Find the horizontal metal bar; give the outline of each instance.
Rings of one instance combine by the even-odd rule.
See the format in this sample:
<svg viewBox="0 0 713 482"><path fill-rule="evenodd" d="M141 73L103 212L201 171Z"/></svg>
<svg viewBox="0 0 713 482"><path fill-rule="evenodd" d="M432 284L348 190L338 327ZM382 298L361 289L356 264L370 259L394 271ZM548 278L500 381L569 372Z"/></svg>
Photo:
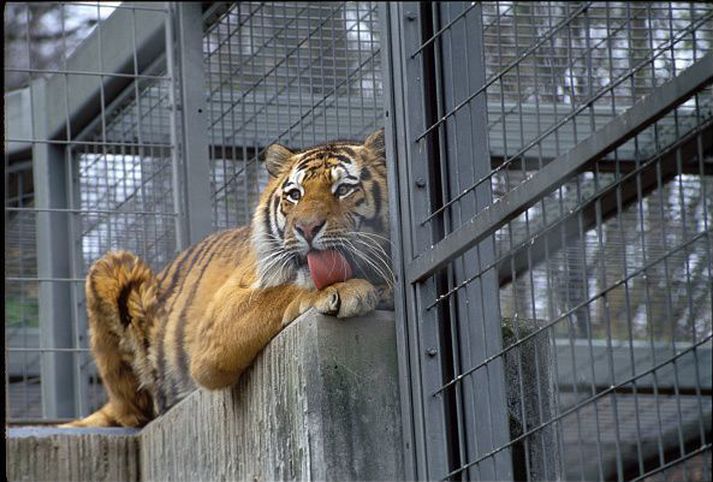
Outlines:
<svg viewBox="0 0 713 482"><path fill-rule="evenodd" d="M170 144L132 143L105 141L86 141L72 140L50 139L34 139L28 138L24 139L18 138L5 139L5 144L12 143L37 144L66 145L109 147L145 148L169 148L173 150L174 146ZM88 154L98 154L96 153L85 153Z"/></svg>
<svg viewBox="0 0 713 482"><path fill-rule="evenodd" d="M14 162L8 166L8 165L5 166L5 170L6 174L12 174L25 171L29 174L31 173L32 165L32 161L22 161L20 162Z"/></svg>
<svg viewBox="0 0 713 482"><path fill-rule="evenodd" d="M46 69L16 68L11 67L3 69L6 72L29 73L64 75L77 75L101 77L112 77L134 79L156 80L171 81L171 77L136 74L126 74L114 72L98 71L70 70Z"/></svg>
<svg viewBox="0 0 713 482"><path fill-rule="evenodd" d="M706 11L704 2L673 2L669 3L653 4L647 8L653 12L663 12L667 14L670 11L675 12L679 11L688 12L692 10L697 11ZM601 1L586 15L591 19L603 20L610 19L625 18L623 14L616 15L612 13L612 9L606 7ZM555 19L564 17L564 13L554 13L550 10L542 9L543 12L531 11L526 14L527 18L532 18L547 19L551 18ZM492 18L499 17L512 18L524 15L515 13L509 15L507 14L513 10L512 6L497 13L493 12L483 14L483 18ZM644 24L641 26L633 26L632 28L638 30L651 30L650 26ZM597 12L608 11L609 15Z"/></svg>
<svg viewBox="0 0 713 482"><path fill-rule="evenodd" d="M516 437L511 439L508 443L491 451L447 474L442 480L448 480L455 475L506 449L518 442L525 439L534 433L575 412L580 409L628 384L635 383L638 379L648 375L672 363L686 354L695 350L704 344L709 342L713 339L713 335L709 335L685 349L678 352L674 355L642 372L632 376L627 379L612 385L606 389L590 397L583 400L551 418Z"/></svg>
<svg viewBox="0 0 713 482"><path fill-rule="evenodd" d="M660 382L657 382L655 389L653 385L643 386L636 384L632 387L620 387L615 390L615 393L625 395L644 395L683 396L687 397L698 396L709 397L713 396L713 391L709 388L693 387L676 387L672 384L668 386L663 387ZM611 388L609 385L595 384L593 387L591 382L587 383L584 382L573 384L565 382L557 385L557 390L561 393L571 393L576 395L580 395L588 392L592 395ZM570 361L572 356L568 353L567 357Z"/></svg>
<svg viewBox="0 0 713 482"><path fill-rule="evenodd" d="M88 348L35 348L13 347L5 347L5 352L89 352L92 351Z"/></svg>
<svg viewBox="0 0 713 482"><path fill-rule="evenodd" d="M89 8L96 10L98 7L106 9L110 8L118 10L137 10L155 12L162 12L166 13L168 10L164 8L156 8L144 6L147 2L142 2L142 5L138 5L135 3L126 2L117 4L106 4L102 1L98 1L94 2L42 2L46 5L60 5L79 6Z"/></svg>
<svg viewBox="0 0 713 482"><path fill-rule="evenodd" d="M98 214L121 215L142 215L151 216L174 217L178 216L178 213L153 212L149 211L128 211L97 209L82 209L60 208L45 208L23 207L5 207L5 211L18 212L51 212L77 214Z"/></svg>
<svg viewBox="0 0 713 482"><path fill-rule="evenodd" d="M630 108L627 112L616 118L565 154L560 156L513 190L474 217L427 251L406 265L407 282L412 283L421 281L443 267L452 259L460 255L492 234L499 228L560 184L587 163L614 149L701 89L713 79L713 53L709 53L678 76L659 87L656 91Z"/></svg>
<svg viewBox="0 0 713 482"><path fill-rule="evenodd" d="M596 338L580 337L574 338L556 337L546 342L550 347L550 353L559 368L554 380L561 391L567 390L585 393L592 390L600 391L608 387L610 383L623 379L649 366L652 360L663 360L675 352L689 347L694 342L676 341L675 345L670 341L633 340L626 338ZM665 390L696 395L698 391L712 391L711 345L700 349L695 357L683 358L677 365L677 369L658 374L656 378L641 380L632 389L639 393ZM549 334L543 334L542 339L546 338ZM539 322L532 322L536 327Z"/></svg>
<svg viewBox="0 0 713 482"><path fill-rule="evenodd" d="M85 278L64 278L42 277L5 277L5 282L82 282L86 281Z"/></svg>

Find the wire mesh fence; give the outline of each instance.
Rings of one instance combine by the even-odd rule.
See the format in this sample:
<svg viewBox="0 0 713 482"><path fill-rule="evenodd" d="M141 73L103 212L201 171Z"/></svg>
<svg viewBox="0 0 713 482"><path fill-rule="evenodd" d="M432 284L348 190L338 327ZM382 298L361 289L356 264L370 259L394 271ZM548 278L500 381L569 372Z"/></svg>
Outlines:
<svg viewBox="0 0 713 482"><path fill-rule="evenodd" d="M190 140L183 133L181 112L196 104L207 111L208 162L197 169L210 182L213 230L248 224L260 191L268 179L259 161L266 147L277 141L295 149L334 139L362 139L383 124L383 92L377 4L369 2L258 2L222 3L207 7L189 28L202 30L201 64L187 65L177 4L112 3L78 4L56 2L44 4L12 3L5 12L5 26L14 28L12 36L6 35L5 83L18 89L6 94L5 158L6 268L6 338L8 418L12 422L55 420L86 415L103 404L104 396L88 349L83 291L83 279L91 263L110 249L127 249L139 255L157 271L186 243L187 218L211 213L191 213L191 180L185 173ZM205 74L204 97L186 100L182 95L183 70L202 69Z"/></svg>
<svg viewBox="0 0 713 482"><path fill-rule="evenodd" d="M402 234L406 329L401 342L410 350L410 380L401 387L410 392L412 427L404 433L414 442L413 475L437 479L531 479L634 480L676 469L690 480L710 479L711 421L711 210L711 53L713 11L709 5L690 3L508 2L452 3L429 6L409 3L391 9L394 84L405 83L405 95L394 101L404 120L394 126L402 182L401 205L410 219ZM699 462L696 470L686 468L692 459ZM488 143L488 154L477 148Z"/></svg>
<svg viewBox="0 0 713 482"><path fill-rule="evenodd" d="M267 173L258 165L265 148L276 141L290 147L301 148L335 139L363 139L383 124L383 91L377 5L372 2L295 2L281 3L241 2L232 5L207 28L204 40L204 53L208 96L212 202L214 226L221 228L248 223L259 194L267 181Z"/></svg>
<svg viewBox="0 0 713 482"><path fill-rule="evenodd" d="M153 37L152 51L147 51L144 37L151 26L162 28L171 17L165 4L71 3L49 2L41 4L11 3L5 7L5 183L14 188L5 195L6 389L9 422L57 421L88 414L102 405L105 397L89 350L83 290L84 277L91 263L110 249L131 249L157 269L176 252L177 211L173 201L172 166L175 145L170 136L170 95L174 80L158 57L167 53L164 35ZM125 43L115 42L121 30L128 29Z"/></svg>
<svg viewBox="0 0 713 482"><path fill-rule="evenodd" d="M5 81L18 89L5 94L6 389L9 421L52 420L85 415L104 401L87 345L82 283L90 263L109 249L130 249L158 270L184 245L189 216L207 216L216 230L247 223L267 176L257 161L273 141L296 149L332 139L361 139L383 124L386 105L392 160L396 269L403 283L397 291L405 446L413 477L443 479L711 479L711 401L713 146L711 67L713 9L706 3L501 2L379 5L375 2L220 2L206 8L190 28L202 28L199 63L187 65L176 4L57 4L12 3L5 9L6 41ZM188 160L186 102L206 110L207 162ZM185 168L191 161L210 186L206 212L195 212ZM203 96L185 100L184 72L193 68L205 73Z"/></svg>

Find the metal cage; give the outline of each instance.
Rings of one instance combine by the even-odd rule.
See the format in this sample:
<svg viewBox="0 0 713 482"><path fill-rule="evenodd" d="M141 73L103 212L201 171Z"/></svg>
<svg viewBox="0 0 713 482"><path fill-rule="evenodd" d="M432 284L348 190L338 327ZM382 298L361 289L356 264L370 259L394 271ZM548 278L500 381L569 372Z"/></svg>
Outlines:
<svg viewBox="0 0 713 482"><path fill-rule="evenodd" d="M173 193L176 142L171 136L171 98L176 88L173 72L161 60L172 49L164 34L172 16L166 4L8 3L5 8L5 82L18 88L5 94L5 187L6 389L8 422L57 421L90 413L102 404L104 396L88 346L83 287L87 267L99 256L110 249L132 249L157 269L176 251L179 220Z"/></svg>
<svg viewBox="0 0 713 482"><path fill-rule="evenodd" d="M5 91L5 265L6 403L9 423L54 422L89 414L105 400L88 348L82 284L89 265L110 248L135 251L157 271L180 250L214 230L248 223L267 176L258 161L274 141L297 149L332 139L362 139L380 126L386 127L402 415L403 450L409 479L504 480L576 479L581 480L710 480L713 235L713 9L706 3L646 2L446 2L434 3L320 2L110 3L26 2L5 6L5 82L18 88Z"/></svg>
<svg viewBox="0 0 713 482"><path fill-rule="evenodd" d="M105 401L88 346L83 289L84 276L92 262L110 249L133 250L157 271L180 250L213 230L248 224L267 175L259 162L265 148L276 141L297 149L336 138L362 139L383 124L383 88L381 74L380 26L375 2L334 2L216 3L211 5L139 2L80 4L59 2L42 4L10 3L4 14L6 25L15 25L15 37L6 37L5 80L21 87L5 94L6 342L8 422L56 422L89 414ZM56 48L54 59L42 55L50 47Z"/></svg>
<svg viewBox="0 0 713 482"><path fill-rule="evenodd" d="M469 480L655 480L658 476L710 481L711 421L711 232L713 65L713 11L709 4L683 3L555 2L436 3L405 3L388 6L389 95L392 177L399 185L392 198L398 221L396 266L403 281L398 296L404 427L410 478Z"/></svg>

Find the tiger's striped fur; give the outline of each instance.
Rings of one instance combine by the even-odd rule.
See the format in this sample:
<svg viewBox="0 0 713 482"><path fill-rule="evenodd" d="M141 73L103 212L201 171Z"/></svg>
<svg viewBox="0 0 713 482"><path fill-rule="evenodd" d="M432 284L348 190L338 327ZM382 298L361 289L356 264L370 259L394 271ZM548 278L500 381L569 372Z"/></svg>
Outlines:
<svg viewBox="0 0 713 482"><path fill-rule="evenodd" d="M181 253L157 275L135 255L127 252L110 252L93 265L87 277L86 291L92 350L108 394L108 403L95 413L66 426L141 426L165 411L198 386L214 390L232 385L273 337L308 308L340 317L358 316L374 309L379 301L389 301L392 276L388 261L388 211L383 132L379 130L362 143L348 141L327 143L297 153L276 144L267 149L265 162L271 178L262 194L250 226L214 233ZM317 291L305 263L309 249L336 249L342 251L354 269L355 277ZM300 226L312 226L313 237L305 235Z"/></svg>

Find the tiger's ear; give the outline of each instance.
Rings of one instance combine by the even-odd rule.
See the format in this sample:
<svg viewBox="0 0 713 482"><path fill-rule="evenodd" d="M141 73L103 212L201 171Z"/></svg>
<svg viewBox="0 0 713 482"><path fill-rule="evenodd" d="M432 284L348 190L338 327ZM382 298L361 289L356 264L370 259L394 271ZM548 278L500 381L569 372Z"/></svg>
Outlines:
<svg viewBox="0 0 713 482"><path fill-rule="evenodd" d="M385 158L385 150L384 129L382 128L369 135L365 141L364 146L371 150L375 154L382 160Z"/></svg>
<svg viewBox="0 0 713 482"><path fill-rule="evenodd" d="M266 168L269 174L274 177L278 177L286 166L288 160L295 154L291 150L279 144L272 144L267 148L264 161L265 161Z"/></svg>

